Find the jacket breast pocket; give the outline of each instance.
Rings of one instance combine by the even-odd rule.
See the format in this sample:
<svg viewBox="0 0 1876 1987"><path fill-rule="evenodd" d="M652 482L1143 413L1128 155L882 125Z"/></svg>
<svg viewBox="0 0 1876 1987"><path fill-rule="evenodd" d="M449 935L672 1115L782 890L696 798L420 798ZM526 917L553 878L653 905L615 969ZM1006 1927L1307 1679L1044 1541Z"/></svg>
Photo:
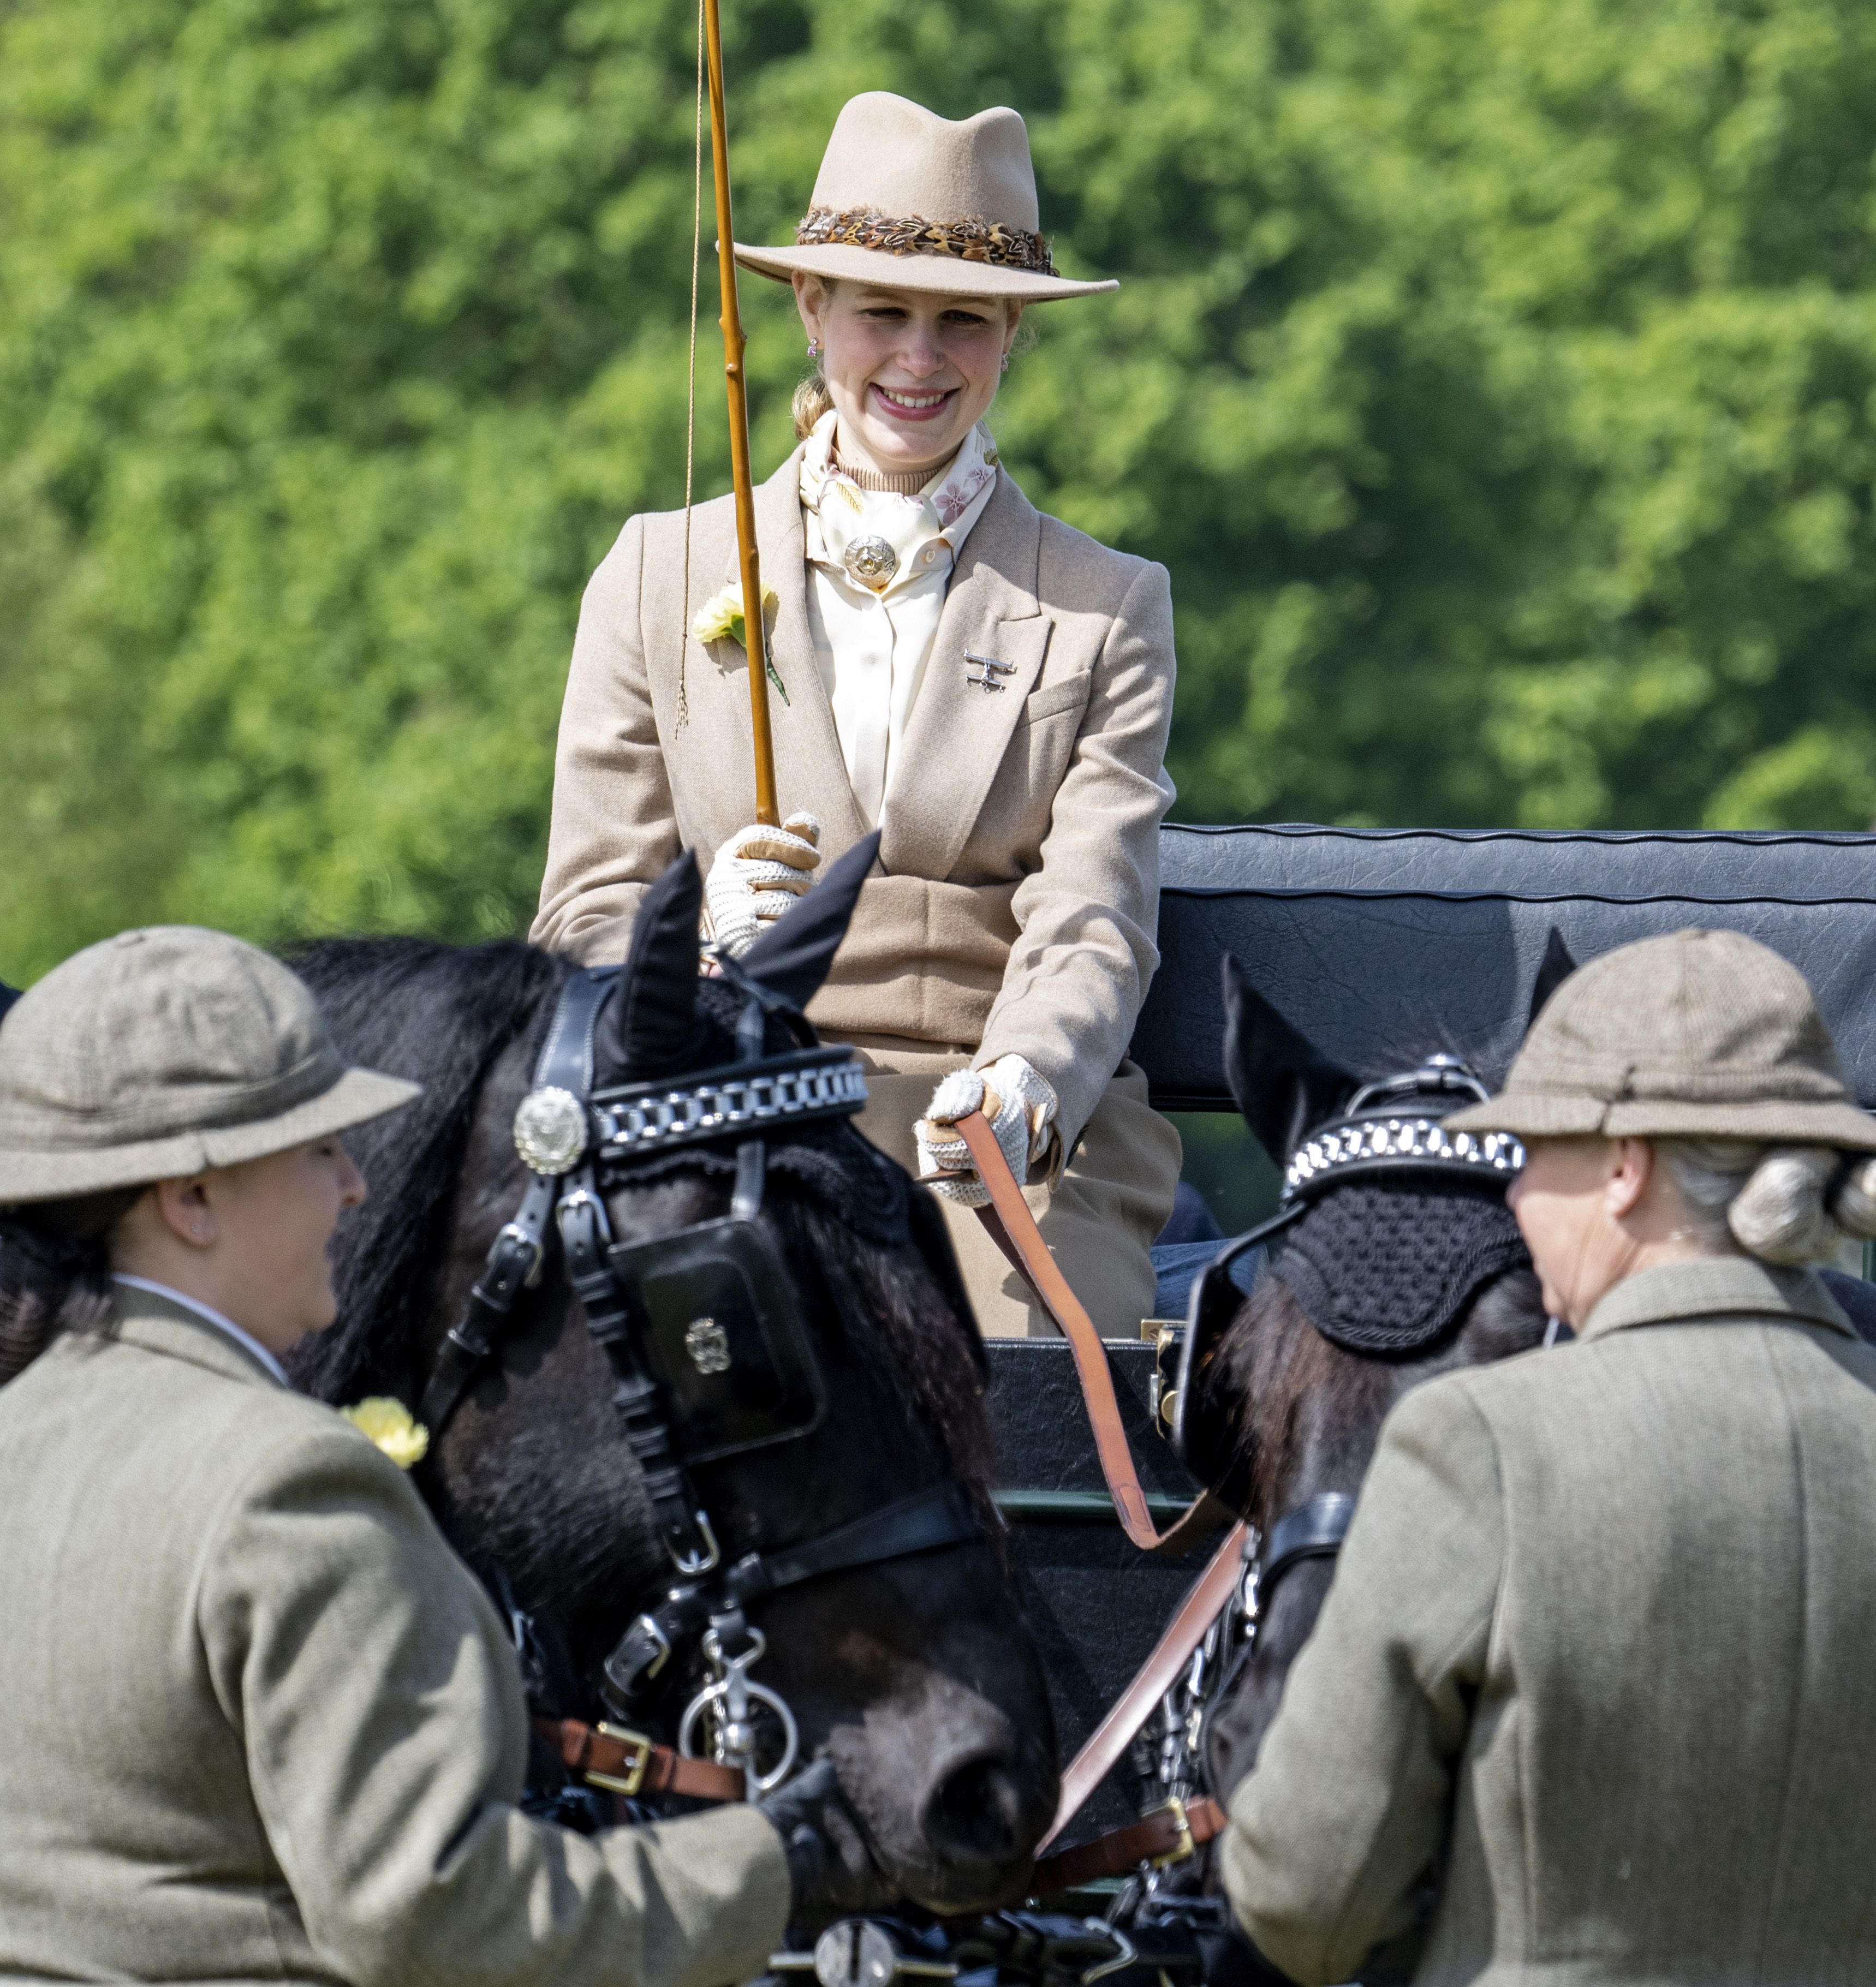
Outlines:
<svg viewBox="0 0 1876 1987"><path fill-rule="evenodd" d="M1022 717L1031 726L1065 712L1079 712L1085 710L1092 690L1092 673L1082 672L1057 682L1040 685L1026 697Z"/></svg>

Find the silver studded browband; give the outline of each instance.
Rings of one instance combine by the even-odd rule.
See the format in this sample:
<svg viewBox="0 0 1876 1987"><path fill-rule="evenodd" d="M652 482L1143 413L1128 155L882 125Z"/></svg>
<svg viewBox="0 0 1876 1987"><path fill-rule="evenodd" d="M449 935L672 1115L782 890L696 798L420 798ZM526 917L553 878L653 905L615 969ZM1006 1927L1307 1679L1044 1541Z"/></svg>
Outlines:
<svg viewBox="0 0 1876 1987"><path fill-rule="evenodd" d="M521 1157L537 1173L562 1177L592 1151L601 1159L618 1160L719 1139L778 1123L798 1124L851 1115L864 1108L869 1095L863 1068L851 1051L836 1047L810 1051L757 1066L744 1076L724 1074L682 1085L640 1085L596 1094L587 1105L565 1088L545 1087L529 1092L517 1110L513 1135Z"/></svg>
<svg viewBox="0 0 1876 1987"><path fill-rule="evenodd" d="M1454 1172L1500 1176L1507 1181L1523 1167L1526 1155L1520 1141L1509 1133L1447 1133L1437 1118L1401 1117L1365 1120L1327 1127L1307 1138L1293 1155L1286 1169L1281 1199L1286 1203L1307 1190L1318 1189L1332 1175L1350 1171L1377 1172L1395 1165Z"/></svg>
<svg viewBox="0 0 1876 1987"><path fill-rule="evenodd" d="M617 1158L722 1136L727 1133L776 1122L849 1115L865 1108L869 1096L864 1071L857 1059L845 1054L841 1059L637 1094L620 1100L595 1098L593 1112L602 1156Z"/></svg>

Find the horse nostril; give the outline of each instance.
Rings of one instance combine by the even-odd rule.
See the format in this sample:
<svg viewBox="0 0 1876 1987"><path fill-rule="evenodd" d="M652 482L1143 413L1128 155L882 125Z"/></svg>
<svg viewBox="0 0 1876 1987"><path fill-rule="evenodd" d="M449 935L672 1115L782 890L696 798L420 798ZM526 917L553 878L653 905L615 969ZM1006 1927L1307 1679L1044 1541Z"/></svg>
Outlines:
<svg viewBox="0 0 1876 1987"><path fill-rule="evenodd" d="M978 1756L953 1769L941 1781L926 1801L923 1829L930 1845L948 1861L1004 1864L1014 1860L1017 1849L1022 1803L1016 1776L1009 1764L995 1756Z"/></svg>

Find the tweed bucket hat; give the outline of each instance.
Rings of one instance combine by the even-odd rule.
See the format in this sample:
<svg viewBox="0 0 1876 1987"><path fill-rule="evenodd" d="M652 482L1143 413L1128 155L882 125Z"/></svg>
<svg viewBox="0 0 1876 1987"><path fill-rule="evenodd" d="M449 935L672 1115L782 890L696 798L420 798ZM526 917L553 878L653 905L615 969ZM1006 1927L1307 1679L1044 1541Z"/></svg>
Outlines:
<svg viewBox="0 0 1876 1987"><path fill-rule="evenodd" d="M955 123L890 93L869 92L850 99L840 112L825 153L808 211L798 226L792 248L735 247L741 265L784 281L801 271L905 289L1034 302L1116 290L1116 281L1073 282L1057 275L1048 242L1040 235L1037 191L1026 127L1016 110L997 107Z"/></svg>
<svg viewBox="0 0 1876 1987"><path fill-rule="evenodd" d="M187 926L128 930L73 956L28 990L0 1021L0 1206L23 1204L135 1186L260 1158L367 1121L416 1098L419 1085L345 1064L310 990L288 968L261 950L223 933Z"/></svg>
<svg viewBox="0 0 1876 1987"><path fill-rule="evenodd" d="M1583 966L1561 984L1537 1017L1498 1096L1446 1118L1447 1131L1508 1132L1522 1137L1599 1134L1609 1137L1697 1137L1823 1145L1876 1152L1876 1118L1857 1107L1845 1081L1830 1033L1804 977L1773 950L1736 931L1689 929L1624 946Z"/></svg>

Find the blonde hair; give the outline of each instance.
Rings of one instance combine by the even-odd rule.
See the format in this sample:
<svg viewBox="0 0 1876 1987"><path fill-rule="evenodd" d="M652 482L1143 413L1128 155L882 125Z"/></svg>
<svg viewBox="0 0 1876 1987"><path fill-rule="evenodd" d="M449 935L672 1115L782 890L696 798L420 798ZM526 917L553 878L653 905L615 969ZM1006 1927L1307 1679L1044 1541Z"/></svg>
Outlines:
<svg viewBox="0 0 1876 1987"><path fill-rule="evenodd" d="M1739 1250L1768 1263L1800 1264L1827 1260L1844 1236L1876 1237L1876 1158L1846 1155L1826 1145L1778 1145L1729 1139L1661 1139L1652 1142L1667 1166L1701 1238L1719 1251Z"/></svg>
<svg viewBox="0 0 1876 1987"><path fill-rule="evenodd" d="M798 440L806 440L819 421L833 409L834 403L821 366L817 359L809 373L795 386L791 409L795 432ZM1012 357L1031 350L1037 341L1033 318L1027 314L1020 322L1009 350ZM818 277L825 295L831 296L839 279L826 276Z"/></svg>

